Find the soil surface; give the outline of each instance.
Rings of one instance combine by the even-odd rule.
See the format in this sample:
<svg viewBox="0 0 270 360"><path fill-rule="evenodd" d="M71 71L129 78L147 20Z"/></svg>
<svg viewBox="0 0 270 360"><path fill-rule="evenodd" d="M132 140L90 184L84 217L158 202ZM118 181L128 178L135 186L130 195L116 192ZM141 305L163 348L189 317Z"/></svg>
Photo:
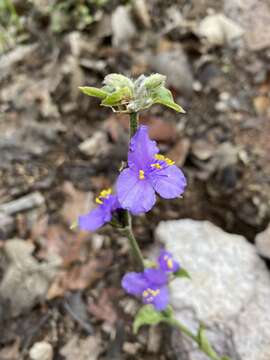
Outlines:
<svg viewBox="0 0 270 360"><path fill-rule="evenodd" d="M123 235L107 226L96 234L71 231L69 227L79 214L86 212L98 192L113 184L126 157L128 138L128 117L99 106L99 101L81 94L77 87L82 85L101 86L105 75L116 72L135 78L143 73L161 72L167 75L167 83L177 102L187 111L183 116L157 105L141 113L140 122L150 125L151 137L158 141L160 148L182 168L188 179L188 187L183 198L170 201L160 199L154 209L144 216L133 218L134 230L146 256L158 250L159 244L155 243L153 233L160 220L186 218L210 220L227 231L242 234L253 243L255 235L266 227L270 218L270 100L269 45L265 39L259 42L261 29L255 21L247 28L252 2L207 0L203 1L137 1L132 5L125 1L82 1L88 10L81 9L76 1L61 1L53 6L47 1L18 1L14 1L20 26L3 18L0 31L6 33L0 61L0 222L1 250L12 239L20 239L33 246L32 257L40 264L47 263L52 255L57 255L62 262L46 295L15 316L7 302L0 301L0 360L29 359L29 351L37 341L45 341L53 345L54 359L180 359L180 355L174 353L169 329L163 326L153 329L144 328L136 338L131 332L132 319L140 304L134 299L126 296L120 288L121 277L132 265L127 242ZM231 42L224 38L218 46L200 34L200 23L205 17L220 12L240 27L244 34ZM259 0L253 11L260 17L263 8L266 19L270 12L267 1ZM9 262L0 257L0 278L4 276ZM92 139L86 150L80 146L86 139ZM117 14L120 5L124 7L125 17ZM26 197L23 206L17 203Z"/></svg>

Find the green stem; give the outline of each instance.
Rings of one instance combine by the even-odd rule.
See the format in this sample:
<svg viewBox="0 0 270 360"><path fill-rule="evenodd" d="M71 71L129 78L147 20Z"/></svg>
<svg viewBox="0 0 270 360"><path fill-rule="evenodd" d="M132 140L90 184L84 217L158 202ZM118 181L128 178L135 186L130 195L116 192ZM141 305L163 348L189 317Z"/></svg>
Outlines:
<svg viewBox="0 0 270 360"><path fill-rule="evenodd" d="M137 242L132 230L132 222L130 214L126 209L122 214L123 231L128 239L129 241L130 247L133 255L136 260L137 267L139 271L143 271L144 269L144 261L143 256ZM138 124L138 114L136 113L130 113L130 138L134 135L137 130Z"/></svg>
<svg viewBox="0 0 270 360"><path fill-rule="evenodd" d="M131 223L131 217L129 213L127 212L128 221L129 225L123 229L124 232L129 241L130 247L133 255L136 260L136 264L139 271L143 271L144 269L144 259L142 254L135 237L132 230Z"/></svg>
<svg viewBox="0 0 270 360"><path fill-rule="evenodd" d="M221 360L217 353L215 352L213 348L210 347L206 349L206 348L203 347L198 336L194 335L188 328L177 320L176 319L172 319L171 321L170 319L170 324L175 326L176 327L183 333L193 340L195 342L196 342L202 352L203 352L212 360Z"/></svg>
<svg viewBox="0 0 270 360"><path fill-rule="evenodd" d="M130 113L130 138L136 133L138 126L138 113L134 112L132 113Z"/></svg>

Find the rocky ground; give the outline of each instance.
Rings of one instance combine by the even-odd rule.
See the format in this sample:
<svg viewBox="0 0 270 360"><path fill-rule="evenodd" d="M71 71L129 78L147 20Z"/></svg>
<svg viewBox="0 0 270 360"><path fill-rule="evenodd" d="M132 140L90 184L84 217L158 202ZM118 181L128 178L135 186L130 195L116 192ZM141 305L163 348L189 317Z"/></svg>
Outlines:
<svg viewBox="0 0 270 360"><path fill-rule="evenodd" d="M188 178L188 188L183 199L160 201L150 213L134 219L134 230L146 256L157 253L160 241L165 242L193 274L195 285L198 263L203 265L205 277L211 276L209 265L214 260L215 273L223 278L237 276L239 288L226 281L220 286L220 278L214 276L213 281L219 289L216 308L200 312L198 308L207 303L204 292L179 284L179 289L190 294L190 304L173 289L173 297L185 305L178 307L180 316L184 306L191 308L185 319L195 327L198 320L206 322L215 346L236 360L269 360L269 311L264 309L265 297L270 292L269 275L264 263L270 258L269 230L255 237L267 227L270 217L270 74L269 70L270 44L270 5L267 0L185 1L136 0L132 3L127 1L82 1L79 6L76 1L51 2L36 0L27 2L16 0L15 5L19 23L9 23L0 6L0 50L0 154L0 330L0 360L29 359L38 360L49 359L155 359L192 360L203 359L179 334L164 327L143 329L137 338L131 332L132 318L140 305L133 299L125 296L119 285L122 274L132 267L125 238L107 226L97 234L81 233L69 230L69 226L78 215L88 211L98 191L113 184L126 153L128 138L128 119L99 106L99 102L79 93L78 86L87 85L100 86L107 73L118 72L131 77L158 72L167 75L167 82L177 101L187 110L184 116L156 105L141 114L140 122L150 125L151 137L157 140L161 149L183 169ZM189 221L189 230L185 238L174 239L180 244L178 249L161 233L162 227L187 226L185 222L170 222L182 218L209 221L204 237L195 235L198 227L205 223ZM214 233L218 239L214 254L207 250ZM192 238L205 256L198 260ZM245 325L259 318L254 329ZM221 229L242 236L225 235ZM254 277L260 279L256 287ZM260 260L256 251L265 259ZM261 331L262 337L255 337Z"/></svg>

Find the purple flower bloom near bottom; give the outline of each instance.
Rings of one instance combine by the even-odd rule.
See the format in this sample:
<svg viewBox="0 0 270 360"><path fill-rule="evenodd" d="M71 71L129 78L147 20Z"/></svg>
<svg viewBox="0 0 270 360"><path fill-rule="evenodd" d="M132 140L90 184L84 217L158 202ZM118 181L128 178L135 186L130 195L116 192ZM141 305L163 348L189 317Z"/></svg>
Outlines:
<svg viewBox="0 0 270 360"><path fill-rule="evenodd" d="M169 293L167 285L168 279L166 274L162 270L156 269L147 269L141 273L132 272L125 275L122 280L122 286L128 294L134 295L141 296L144 304L152 304L156 309L160 311L165 310L169 302Z"/></svg>
<svg viewBox="0 0 270 360"><path fill-rule="evenodd" d="M160 255L158 259L158 268L149 268L140 273L134 272L127 273L122 280L122 286L127 293L132 295L141 296L142 300L144 304L152 304L156 309L160 311L165 310L168 305L169 301L169 291L168 286L169 278L168 274L173 273L179 270L180 266L178 262L174 260L171 253L161 249Z"/></svg>
<svg viewBox="0 0 270 360"><path fill-rule="evenodd" d="M85 215L79 216L78 225L81 230L94 231L101 227L112 219L112 213L121 207L119 203L116 195L112 195L112 189L108 189L102 191L96 199L96 202L99 206Z"/></svg>
<svg viewBox="0 0 270 360"><path fill-rule="evenodd" d="M158 259L159 266L163 271L175 273L176 272L180 269L180 266L178 262L174 260L172 254L169 252L163 249L162 251L161 249L160 255Z"/></svg>

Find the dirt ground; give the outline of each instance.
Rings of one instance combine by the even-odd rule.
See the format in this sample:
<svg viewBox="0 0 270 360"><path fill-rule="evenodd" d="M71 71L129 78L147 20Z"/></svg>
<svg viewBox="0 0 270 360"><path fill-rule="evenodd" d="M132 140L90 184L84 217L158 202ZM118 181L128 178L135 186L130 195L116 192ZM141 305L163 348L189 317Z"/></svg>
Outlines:
<svg viewBox="0 0 270 360"><path fill-rule="evenodd" d="M113 184L126 153L128 141L128 118L99 106L99 101L81 94L77 87L83 85L101 86L105 75L116 72L135 78L141 74L164 73L176 100L187 112L182 116L157 105L141 114L140 121L149 125L152 137L158 141L160 148L182 168L188 179L188 187L183 199L168 201L159 200L157 206L148 214L134 219L134 230L146 256L157 247L153 236L155 227L161 220L187 218L210 220L230 232L242 234L253 243L255 235L266 227L270 218L270 74L269 70L270 44L270 6L268 1L236 0L165 1L155 0L130 2L117 0L97 1L16 1L15 6L20 25L8 22L9 11L0 8L1 32L0 85L0 235L1 239L0 278L5 279L7 268L14 261L21 261L20 281L10 275L6 299L0 299L0 360L29 359L29 351L37 341L46 341L53 345L54 359L183 359L173 352L169 328L143 329L137 338L131 332L132 318L139 305L135 300L126 296L120 288L120 280L125 271L132 268L126 239L108 226L95 234L72 232L69 227L79 214L87 211L94 197L100 190ZM12 298L22 283L29 280L31 291L25 289L22 302L14 304ZM23 249L9 257L5 247L12 238L18 240ZM204 32L202 20L217 13L230 20L230 25L220 17ZM31 275L31 265L35 268L44 283L45 292L36 284L41 280ZM61 268L55 263L60 259L62 263Z"/></svg>

